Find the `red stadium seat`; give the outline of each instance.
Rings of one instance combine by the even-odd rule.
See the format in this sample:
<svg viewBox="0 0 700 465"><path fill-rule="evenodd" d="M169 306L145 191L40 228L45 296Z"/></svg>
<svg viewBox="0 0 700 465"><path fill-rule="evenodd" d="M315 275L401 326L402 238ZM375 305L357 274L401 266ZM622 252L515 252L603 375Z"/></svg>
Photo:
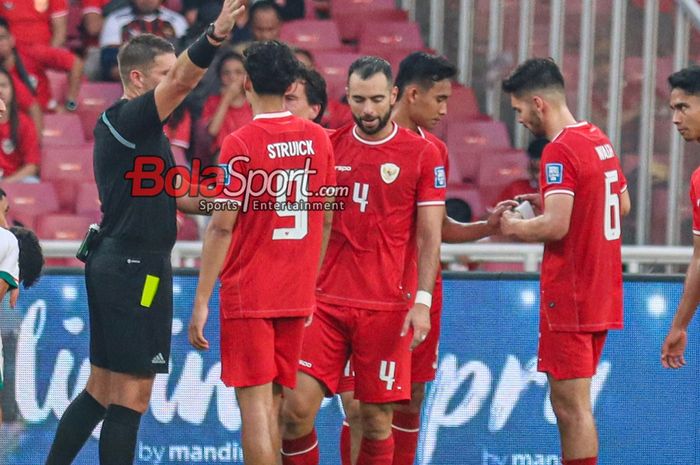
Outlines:
<svg viewBox="0 0 700 465"><path fill-rule="evenodd" d="M281 40L295 46L312 51L321 50L338 50L342 49L342 44L340 40L337 26L333 21L327 20L311 20L304 19L284 23L281 32Z"/></svg>
<svg viewBox="0 0 700 465"><path fill-rule="evenodd" d="M65 101L65 96L67 91L68 83L67 74L63 72L60 72L52 70L46 70L46 75L49 82L52 98L59 103Z"/></svg>
<svg viewBox="0 0 700 465"><path fill-rule="evenodd" d="M392 8L390 9L377 9L370 12L364 11L361 15L354 11L344 11L334 12L333 19L337 25L339 31L340 37L343 41L358 41L368 17L371 18L372 22L404 22L408 21L408 13L403 10Z"/></svg>
<svg viewBox="0 0 700 465"><path fill-rule="evenodd" d="M480 192L476 185L469 183L450 183L448 185L446 199L459 199L464 201L471 207L472 213L472 220L480 219L485 215L486 211Z"/></svg>
<svg viewBox="0 0 700 465"><path fill-rule="evenodd" d="M0 185L7 195L10 208L10 217L21 222L30 229L34 229L37 218L47 214L58 212L60 208L56 191L52 183L45 182L39 183L4 183Z"/></svg>
<svg viewBox="0 0 700 465"><path fill-rule="evenodd" d="M63 210L72 210L76 199L79 184L90 181L94 182L92 145L66 147L58 146L45 148L42 155L41 166L41 179L53 182L59 197L59 202Z"/></svg>
<svg viewBox="0 0 700 465"><path fill-rule="evenodd" d="M95 221L99 220L101 216L101 206L97 186L93 181L89 183L84 183L79 186L76 199L76 206L75 210L78 215L87 216L91 217Z"/></svg>
<svg viewBox="0 0 700 465"><path fill-rule="evenodd" d="M48 114L44 115L44 126L42 136L43 136L42 143L43 147L68 146L74 147L82 145L86 143L83 133L83 128L80 119L77 114L65 113L57 113L55 114Z"/></svg>
<svg viewBox="0 0 700 465"><path fill-rule="evenodd" d="M192 218L188 216L185 216L182 221L177 233L177 239L183 241L194 241L199 240L199 232L197 222Z"/></svg>
<svg viewBox="0 0 700 465"><path fill-rule="evenodd" d="M82 240L90 224L94 222L92 218L86 216L63 214L49 214L38 219L36 232L39 238L50 240Z"/></svg>
<svg viewBox="0 0 700 465"><path fill-rule="evenodd" d="M81 120L84 135L86 140L93 140L93 130L100 114L115 102L121 98L123 91L121 84L117 83L99 82L86 82L82 84L79 96L79 105L77 113Z"/></svg>
<svg viewBox="0 0 700 465"><path fill-rule="evenodd" d="M332 16L353 13L368 16L375 10L390 9L397 7L395 0L331 0L331 12Z"/></svg>
<svg viewBox="0 0 700 465"><path fill-rule="evenodd" d="M507 129L504 123L499 121L480 121L457 122L450 122L447 126L447 143L451 158L454 157L458 160L462 159L466 156L470 156L487 151L509 149L511 144Z"/></svg>
<svg viewBox="0 0 700 465"><path fill-rule="evenodd" d="M478 101L472 88L463 86L457 83L453 83L452 90L452 94L448 102L448 112L446 118L449 121L461 121L475 119L482 116L480 110Z"/></svg>
<svg viewBox="0 0 700 465"><path fill-rule="evenodd" d="M418 24L414 22L373 22L366 22L360 34L359 43L359 49L360 53L371 54L395 53L396 49L413 51L423 49L425 46L423 42Z"/></svg>
<svg viewBox="0 0 700 465"><path fill-rule="evenodd" d="M319 52L314 55L317 70L324 76L327 86L327 91L329 99L340 100L345 94L345 89L347 81L347 75L349 67L354 61L363 55L349 52L325 52Z"/></svg>
<svg viewBox="0 0 700 465"><path fill-rule="evenodd" d="M520 179L527 178L527 156L524 152L517 150L512 150L508 151L495 151L491 153L486 152L482 153L479 165L478 186L485 204L489 206L495 205L499 195L506 186L513 181Z"/></svg>

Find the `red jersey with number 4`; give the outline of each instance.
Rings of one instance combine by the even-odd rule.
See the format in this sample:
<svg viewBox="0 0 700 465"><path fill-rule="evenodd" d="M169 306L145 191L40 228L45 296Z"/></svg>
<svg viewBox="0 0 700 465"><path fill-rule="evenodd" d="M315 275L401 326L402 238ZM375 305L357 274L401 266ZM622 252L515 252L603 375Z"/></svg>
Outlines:
<svg viewBox="0 0 700 465"><path fill-rule="evenodd" d="M700 237L700 167L693 172L691 177L690 188L690 198L692 206L693 212L693 234Z"/></svg>
<svg viewBox="0 0 700 465"><path fill-rule="evenodd" d="M220 200L235 200L241 204L231 243L220 278L221 313L226 318L269 318L309 316L315 309L314 293L320 256L323 231L324 211L304 209L305 202L311 207L318 206L324 197L317 195L322 186L335 186L335 177L332 145L323 128L309 121L293 116L288 112L258 115L253 121L226 137L223 143L219 163L233 165L227 184L228 189L220 196ZM246 197L242 180L254 176L254 180L246 191L262 192L264 182L268 182L271 188L264 193ZM250 161L239 160L241 156L249 157ZM307 167L311 173L305 174Z"/></svg>
<svg viewBox="0 0 700 465"><path fill-rule="evenodd" d="M561 240L546 242L541 273L541 310L548 321L550 329L557 331L589 332L623 328L620 198L628 186L609 138L599 128L585 121L567 127L545 147L542 158L540 184L543 197L558 194L574 196L574 200L568 233Z"/></svg>
<svg viewBox="0 0 700 465"><path fill-rule="evenodd" d="M331 136L336 160L337 185L348 188L349 196L342 199L345 203L344 210L334 213L333 228L318 284L317 295L318 300L329 304L384 311L405 311L413 302L415 267L410 265L416 254L416 222L417 208L421 206L444 205L446 184L445 168L437 148L419 136L392 123L394 128L388 137L377 142L361 139L354 125L341 128Z"/></svg>

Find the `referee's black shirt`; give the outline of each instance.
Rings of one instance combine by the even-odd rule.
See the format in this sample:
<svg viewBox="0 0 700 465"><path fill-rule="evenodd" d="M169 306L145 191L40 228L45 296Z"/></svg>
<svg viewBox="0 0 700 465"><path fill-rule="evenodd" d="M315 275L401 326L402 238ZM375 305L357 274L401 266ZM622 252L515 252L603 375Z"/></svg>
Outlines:
<svg viewBox="0 0 700 465"><path fill-rule="evenodd" d="M95 141L93 166L103 214L101 225L101 235L154 252L170 253L176 240L176 199L163 190L155 196L141 197L132 195L132 180L125 177L134 167L136 156L155 156L164 160L164 170L160 173L165 179L165 171L175 165L168 139L164 134L154 98L154 91L150 91L134 99L118 101L101 115L94 130ZM144 187L150 187L154 184L150 181L140 181Z"/></svg>

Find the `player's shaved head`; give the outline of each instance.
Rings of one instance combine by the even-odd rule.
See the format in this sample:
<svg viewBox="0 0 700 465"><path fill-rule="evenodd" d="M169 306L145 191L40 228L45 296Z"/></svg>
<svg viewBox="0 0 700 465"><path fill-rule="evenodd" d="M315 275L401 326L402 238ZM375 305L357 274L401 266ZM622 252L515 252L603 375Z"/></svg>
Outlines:
<svg viewBox="0 0 700 465"><path fill-rule="evenodd" d="M381 58L373 56L366 56L356 60L351 65L348 72L348 82L350 81L350 77L355 74L362 80L366 80L378 73L381 73L385 76L390 88L393 83L393 77L390 64L385 60Z"/></svg>
<svg viewBox="0 0 700 465"><path fill-rule="evenodd" d="M700 66L693 65L673 73L667 78L671 89L679 89L690 95L700 95Z"/></svg>
<svg viewBox="0 0 700 465"><path fill-rule="evenodd" d="M428 90L438 82L448 79L453 79L457 72L456 67L443 57L436 55L431 55L424 52L415 52L408 55L401 61L395 83L399 93L397 98L401 99L406 86L413 84L420 86L424 91Z"/></svg>
<svg viewBox="0 0 700 465"><path fill-rule="evenodd" d="M527 94L537 93L548 94L558 94L564 97L565 89L565 85L563 75L554 61L550 58L532 58L519 65L502 83L502 90L507 93L519 98Z"/></svg>

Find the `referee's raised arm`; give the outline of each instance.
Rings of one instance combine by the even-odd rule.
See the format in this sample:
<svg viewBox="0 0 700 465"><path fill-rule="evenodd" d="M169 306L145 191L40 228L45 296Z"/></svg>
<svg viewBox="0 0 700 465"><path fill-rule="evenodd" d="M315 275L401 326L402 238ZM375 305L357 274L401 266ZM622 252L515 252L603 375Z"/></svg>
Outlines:
<svg viewBox="0 0 700 465"><path fill-rule="evenodd" d="M245 7L241 5L241 0L225 0L220 14L214 23L209 26L205 34L195 41L185 52L181 53L174 65L160 83L155 87L155 102L160 120L164 121L180 104L198 83L213 60L220 45L224 42L234 26L237 16L241 14Z"/></svg>

